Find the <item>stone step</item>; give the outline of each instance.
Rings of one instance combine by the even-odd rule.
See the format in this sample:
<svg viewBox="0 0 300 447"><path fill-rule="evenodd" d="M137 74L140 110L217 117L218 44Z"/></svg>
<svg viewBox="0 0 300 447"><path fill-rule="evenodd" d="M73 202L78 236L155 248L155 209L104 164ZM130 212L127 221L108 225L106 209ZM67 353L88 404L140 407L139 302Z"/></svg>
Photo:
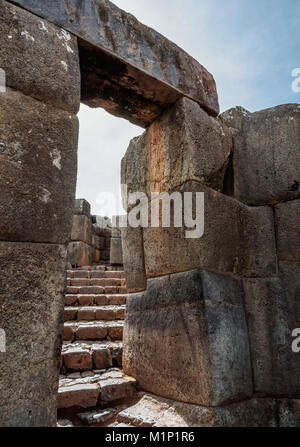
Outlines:
<svg viewBox="0 0 300 447"><path fill-rule="evenodd" d="M67 273L67 278L70 279L98 279L105 278L124 279L125 277L125 272L123 271L115 271L89 270L68 270Z"/></svg>
<svg viewBox="0 0 300 447"><path fill-rule="evenodd" d="M128 376L121 370L117 368L112 368L104 372L92 370L88 372L81 373L78 377L74 378L74 374L68 375L60 376L58 395L58 409L75 407L86 408L90 408L105 404L106 405L112 402L130 399L136 394L136 380Z"/></svg>
<svg viewBox="0 0 300 447"><path fill-rule="evenodd" d="M67 371L72 372L83 371L106 369L115 366L122 366L122 341L115 341L113 342L109 341L101 342L72 342L74 343L64 342L62 347L61 362L61 372L66 373Z"/></svg>
<svg viewBox="0 0 300 447"><path fill-rule="evenodd" d="M107 305L103 306L92 306L72 307L66 306L64 310L64 321L73 321L75 320L80 321L87 321L102 320L106 321L123 320L125 319L125 314L126 306L110 306Z"/></svg>
<svg viewBox="0 0 300 447"><path fill-rule="evenodd" d="M80 306L96 306L94 305L103 306L118 306L125 305L127 300L128 294L114 294L110 295L100 294L102 295L86 294L81 295L75 294L69 294L65 296L65 306L73 306L77 307Z"/></svg>
<svg viewBox="0 0 300 447"><path fill-rule="evenodd" d="M125 279L107 278L95 278L91 279L83 278L74 278L72 279L68 279L68 285L77 287L78 286L99 286L104 287L108 286L121 287L125 287Z"/></svg>
<svg viewBox="0 0 300 447"><path fill-rule="evenodd" d="M102 340L106 339L117 340L122 340L123 335L123 331L124 321L120 320L110 321L80 322L65 322L64 325L63 336L63 340L67 341L80 340Z"/></svg>
<svg viewBox="0 0 300 447"><path fill-rule="evenodd" d="M97 285L91 286L69 286L71 285L67 286L67 294L88 295L110 294L127 294L127 290L126 287L122 286L112 286L108 285L102 286Z"/></svg>

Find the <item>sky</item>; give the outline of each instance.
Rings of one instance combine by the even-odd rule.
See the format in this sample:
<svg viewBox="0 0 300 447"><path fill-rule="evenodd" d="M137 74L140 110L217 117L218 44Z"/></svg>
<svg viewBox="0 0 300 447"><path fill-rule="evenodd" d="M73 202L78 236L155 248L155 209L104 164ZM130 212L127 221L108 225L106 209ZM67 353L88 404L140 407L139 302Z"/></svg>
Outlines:
<svg viewBox="0 0 300 447"><path fill-rule="evenodd" d="M300 1L294 0L150 0L113 0L116 5L135 16L143 23L161 33L188 52L211 72L216 80L221 111L240 105L252 112L285 103L300 103L300 92L296 93L292 89L292 71L300 66L300 35L299 31ZM80 128L77 189L76 197L85 198L91 203L93 214L110 215L123 213L119 198L120 172L120 162L129 144L130 139L142 133L143 129L132 124L123 119L114 117L101 109L92 109L82 105L79 114Z"/></svg>

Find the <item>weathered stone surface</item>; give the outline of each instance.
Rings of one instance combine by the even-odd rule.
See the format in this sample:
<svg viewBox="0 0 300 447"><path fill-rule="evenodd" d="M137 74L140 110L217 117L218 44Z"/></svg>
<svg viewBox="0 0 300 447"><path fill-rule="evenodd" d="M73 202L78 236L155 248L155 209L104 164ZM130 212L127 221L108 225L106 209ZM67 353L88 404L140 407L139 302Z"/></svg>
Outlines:
<svg viewBox="0 0 300 447"><path fill-rule="evenodd" d="M58 397L58 408L70 408L74 406L78 406L84 408L93 407L97 405L98 398L100 393L100 389L97 383L76 384L69 386L59 388Z"/></svg>
<svg viewBox="0 0 300 447"><path fill-rule="evenodd" d="M1 398L0 426L56 426L56 396L58 384L60 347L63 324L63 297L65 285L66 251L63 246L52 244L35 244L0 242L0 327L6 331L6 353L1 354L0 394Z"/></svg>
<svg viewBox="0 0 300 447"><path fill-rule="evenodd" d="M300 328L300 263L288 262L279 262L279 268L280 276L283 282L286 296L286 302L288 310L289 319L291 328Z"/></svg>
<svg viewBox="0 0 300 447"><path fill-rule="evenodd" d="M91 212L91 206L89 202L87 200L83 199L75 199L74 210L74 214L77 215L84 215L89 218L90 218Z"/></svg>
<svg viewBox="0 0 300 447"><path fill-rule="evenodd" d="M280 276L282 280L284 287L288 320L290 335L289 341L290 357L290 369L292 372L289 378L290 382L289 395L285 395L284 397L300 398L300 357L299 353L292 352L292 344L293 340L292 333L296 328L300 328L300 263L286 262L279 262L279 268Z"/></svg>
<svg viewBox="0 0 300 447"><path fill-rule="evenodd" d="M16 3L38 15L64 28L79 37L80 60L83 74L82 101L90 105L95 105L95 92L99 91L99 104L111 112L125 117L138 124L146 126L161 114L161 107L166 108L182 96L190 97L211 113L217 116L219 108L215 82L211 74L200 64L184 51L157 32L137 21L136 18L120 9L107 0L86 0L84 4L77 0L66 2L51 2L46 4L41 0L16 0ZM106 92L112 92L112 99ZM94 75L91 83L91 71ZM131 102L135 94L136 100Z"/></svg>
<svg viewBox="0 0 300 447"><path fill-rule="evenodd" d="M189 180L195 180L222 192L225 173L227 168L232 147L232 136L230 131L219 118L212 118L194 102L187 98L182 98L151 125L144 134L132 140L125 155L122 160L121 171L122 184L127 184L129 192L143 191L150 196L151 192L164 192L181 185Z"/></svg>
<svg viewBox="0 0 300 447"><path fill-rule="evenodd" d="M94 249L90 246L86 244L83 242L72 242L68 244L68 262L73 266L81 267L93 263Z"/></svg>
<svg viewBox="0 0 300 447"><path fill-rule="evenodd" d="M146 133L132 141L126 154L122 161L122 183L127 184L130 192L145 191L149 196L151 192L165 192L190 180L196 180L218 190L222 190L224 177L232 147L232 140L229 130L223 124L221 120L210 117L195 103L184 97L179 101L150 126ZM136 163L140 163L139 172L133 170ZM210 150L211 146L215 149Z"/></svg>
<svg viewBox="0 0 300 447"><path fill-rule="evenodd" d="M98 346L94 345L93 352L93 359L94 365L96 369L106 369L112 367L112 359L110 349L106 347Z"/></svg>
<svg viewBox="0 0 300 447"><path fill-rule="evenodd" d="M141 388L158 395L190 403L212 406L222 405L251 396L252 392L252 380L247 330L243 306L242 290L239 282L231 277L196 270L149 280L145 292L130 295L127 304L124 333L123 362L124 371L136 378Z"/></svg>
<svg viewBox="0 0 300 447"><path fill-rule="evenodd" d="M91 222L89 218L84 215L73 215L73 221L71 233L71 241L81 241L87 244L89 244L89 242L92 242L91 237Z"/></svg>
<svg viewBox="0 0 300 447"><path fill-rule="evenodd" d="M257 205L271 204L300 197L300 154L299 150L300 140L300 105L294 104L288 104L253 113L241 108L231 109L221 115L221 119L233 130L234 146L233 160L234 180L234 197L248 204Z"/></svg>
<svg viewBox="0 0 300 447"><path fill-rule="evenodd" d="M122 243L121 237L117 238L112 237L110 241L111 245L110 246L110 264L113 265L123 265Z"/></svg>
<svg viewBox="0 0 300 447"><path fill-rule="evenodd" d="M76 117L56 108L49 106L13 90L7 89L6 93L0 94L0 186L1 194L0 213L1 217L0 226L0 239L5 240L17 241L63 243L68 241L70 232L76 181L77 151L78 121Z"/></svg>
<svg viewBox="0 0 300 447"><path fill-rule="evenodd" d="M92 357L88 349L76 348L71 349L73 350L68 350L68 352L64 353L63 357L64 363L68 370L69 369L75 371L81 371L88 370L92 369L93 365L92 361Z"/></svg>
<svg viewBox="0 0 300 447"><path fill-rule="evenodd" d="M149 394L141 393L139 401L135 405L124 410L118 414L117 420L134 426L143 427L276 427L276 407L275 400L269 399L253 399L234 404L216 408L203 407L184 403L155 396Z"/></svg>
<svg viewBox="0 0 300 447"><path fill-rule="evenodd" d="M130 398L134 395L135 391L136 382L134 378L125 376L123 377L109 377L110 374L108 373L104 380L105 373L103 376L103 380L100 381L101 391L101 401L108 402L119 400L126 398Z"/></svg>
<svg viewBox="0 0 300 447"><path fill-rule="evenodd" d="M282 427L297 427L297 429L300 425L300 400L289 400L285 399L279 402L279 426Z"/></svg>
<svg viewBox="0 0 300 447"><path fill-rule="evenodd" d="M1 11L0 24L0 66L6 73L6 80L7 86L22 92L27 95L62 109L76 114L79 110L80 100L80 78L79 57L76 37L64 30L6 1L0 0Z"/></svg>
<svg viewBox="0 0 300 447"><path fill-rule="evenodd" d="M122 228L122 241L123 261L125 273L126 281L126 288L129 293L142 291L146 289L146 276L144 258L143 236L141 228L133 228L129 226L126 228Z"/></svg>
<svg viewBox="0 0 300 447"><path fill-rule="evenodd" d="M300 200L294 200L285 203L279 204L275 207L275 220L277 232L277 242L278 256L281 261L293 261L300 262Z"/></svg>
<svg viewBox="0 0 300 447"><path fill-rule="evenodd" d="M248 279L244 280L245 302L246 315L248 327L254 383L254 391L260 395L281 396L293 395L297 389L297 385L293 378L296 372L292 369L291 331L289 326L288 313L285 291L280 279Z"/></svg>
<svg viewBox="0 0 300 447"><path fill-rule="evenodd" d="M276 263L275 234L272 209L268 207L249 207L237 201L196 182L187 182L183 187L178 188L178 192L204 192L205 222L204 234L201 238L187 239L185 235L186 228L161 228L148 227L143 229L145 265L148 278L199 268L209 269L223 273L231 273L247 277L257 277L274 276L277 270ZM195 207L195 199L192 206Z"/></svg>

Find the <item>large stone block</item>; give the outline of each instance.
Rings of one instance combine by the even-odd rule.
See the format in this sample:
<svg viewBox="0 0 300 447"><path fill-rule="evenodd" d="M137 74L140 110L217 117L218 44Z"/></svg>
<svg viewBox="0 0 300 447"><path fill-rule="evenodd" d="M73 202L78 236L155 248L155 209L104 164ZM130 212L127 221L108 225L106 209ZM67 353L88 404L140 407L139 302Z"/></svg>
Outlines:
<svg viewBox="0 0 300 447"><path fill-rule="evenodd" d="M288 397L300 398L300 353L292 352L292 344L294 340L292 334L294 330L300 328L300 263L286 262L279 262L279 268L280 276L284 285L286 304L288 315L288 320L290 335L289 343L290 355L290 369L292 372L290 376L291 388L290 396L283 396Z"/></svg>
<svg viewBox="0 0 300 447"><path fill-rule="evenodd" d="M115 265L123 265L122 243L121 237L117 238L112 237L110 240L110 264Z"/></svg>
<svg viewBox="0 0 300 447"><path fill-rule="evenodd" d="M234 188L233 195L239 200L251 205L258 205L271 204L300 197L300 105L294 104L288 104L253 113L239 107L225 112L221 115L222 120L233 130L234 145L233 162L234 180L233 178Z"/></svg>
<svg viewBox="0 0 300 447"><path fill-rule="evenodd" d="M232 134L219 118L214 118L210 116L195 102L187 98L182 98L151 125L145 133L139 137L132 140L122 162L121 175L123 184L127 184L129 192L143 191L150 195L151 192L164 192L181 185L189 180L196 180L219 191L223 189L224 178L232 147Z"/></svg>
<svg viewBox="0 0 300 447"><path fill-rule="evenodd" d="M122 228L122 241L123 261L126 280L126 287L129 293L142 291L146 289L146 277L144 257L143 237L142 228L133 228L128 226L127 228Z"/></svg>
<svg viewBox="0 0 300 447"><path fill-rule="evenodd" d="M140 427L242 427L277 427L276 412L276 404L275 400L269 399L253 399L233 404L215 408L193 405L171 400L148 394L140 393L138 402L134 405L124 410L117 415L117 421Z"/></svg>
<svg viewBox="0 0 300 447"><path fill-rule="evenodd" d="M167 108L182 96L187 96L197 102L210 113L216 115L220 112L215 82L212 75L199 63L183 50L159 33L139 22L136 18L122 10L107 0L85 0L84 2L77 0L46 2L42 0L16 0L15 2L34 13L64 28L79 38L80 59L82 75L82 101L91 106L103 107L113 114L124 117L137 124L147 126Z"/></svg>
<svg viewBox="0 0 300 447"><path fill-rule="evenodd" d="M70 242L68 245L68 262L73 266L80 267L90 265L92 265L94 259L95 251L92 247L87 244L83 242Z"/></svg>
<svg viewBox="0 0 300 447"><path fill-rule="evenodd" d="M278 256L281 261L293 261L300 262L300 200L294 200L285 203L279 204L275 207L275 220L277 232L277 238Z"/></svg>
<svg viewBox="0 0 300 447"><path fill-rule="evenodd" d="M231 277L197 270L149 280L145 292L130 295L127 304L124 333L123 366L125 371L136 378L141 388L145 390L161 396L185 402L207 406L217 406L244 399L252 395L252 378L247 330L243 305L242 289L239 281Z"/></svg>
<svg viewBox="0 0 300 447"><path fill-rule="evenodd" d="M279 396L287 396L297 394L297 379L295 380L296 371L293 368L291 342L291 331L289 323L288 309L286 296L284 288L280 279L248 279L244 280L245 302L246 315L249 333L254 384L254 391L260 395Z"/></svg>
<svg viewBox="0 0 300 447"><path fill-rule="evenodd" d="M73 215L73 221L71 235L71 241L81 241L88 244L93 241L92 240L92 227L90 219L88 218L84 215Z"/></svg>
<svg viewBox="0 0 300 447"><path fill-rule="evenodd" d="M199 268L209 269L223 273L231 273L247 277L262 277L275 275L277 271L276 259L275 235L272 209L268 207L249 207L233 199L196 182L187 182L184 186L177 189L180 193L189 192L204 192L204 235L200 238L189 239L185 237L186 227L176 228L149 227L143 229L145 265L148 278ZM195 199L193 205L193 212L195 216Z"/></svg>
<svg viewBox="0 0 300 447"><path fill-rule="evenodd" d="M11 87L39 100L75 114L78 112L80 103L80 78L79 57L76 37L64 30L6 1L0 0L1 13L0 22L0 66L6 73L6 80L7 86Z"/></svg>
<svg viewBox="0 0 300 447"><path fill-rule="evenodd" d="M6 331L6 352L0 354L1 358L0 392L1 400L0 426L56 426L56 399L58 384L60 352L63 324L63 320L66 259L66 249L62 246L51 244L35 244L0 242L0 327Z"/></svg>
<svg viewBox="0 0 300 447"><path fill-rule="evenodd" d="M78 122L76 117L59 109L49 106L13 90L7 89L6 93L0 95L0 232L0 240L64 243L68 241L70 233L76 182Z"/></svg>

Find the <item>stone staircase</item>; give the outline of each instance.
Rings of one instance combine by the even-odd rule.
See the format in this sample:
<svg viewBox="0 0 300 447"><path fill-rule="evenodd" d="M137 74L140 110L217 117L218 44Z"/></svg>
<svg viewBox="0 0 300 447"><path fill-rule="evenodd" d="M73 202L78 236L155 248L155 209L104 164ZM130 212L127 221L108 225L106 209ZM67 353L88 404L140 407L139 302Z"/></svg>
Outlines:
<svg viewBox="0 0 300 447"><path fill-rule="evenodd" d="M114 421L118 413L134 403L136 398L136 383L135 379L126 375L122 370L122 342L127 293L124 273L121 269L106 265L100 266L89 266L67 271L67 293L65 297L65 318L61 359L61 371L58 396L58 414L60 426L77 425L87 425L104 426Z"/></svg>

